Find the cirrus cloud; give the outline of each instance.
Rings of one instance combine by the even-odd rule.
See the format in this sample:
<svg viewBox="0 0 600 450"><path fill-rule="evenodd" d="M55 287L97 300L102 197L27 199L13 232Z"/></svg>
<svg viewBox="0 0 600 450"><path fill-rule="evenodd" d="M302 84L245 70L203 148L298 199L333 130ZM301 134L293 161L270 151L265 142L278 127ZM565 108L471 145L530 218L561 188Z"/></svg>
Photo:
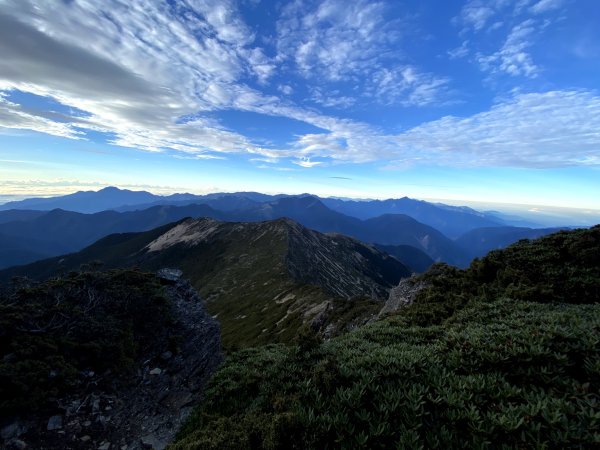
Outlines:
<svg viewBox="0 0 600 450"><path fill-rule="evenodd" d="M488 111L463 118L450 116L421 125L397 136L396 141L399 147L403 148L404 157L398 161L411 161L411 153L439 164L471 167L488 166L530 167L535 168L592 165L600 165L600 97L590 92L582 91L551 91L553 92L522 94L496 104Z"/></svg>
<svg viewBox="0 0 600 450"><path fill-rule="evenodd" d="M314 105L338 109L374 98L381 107L436 105L452 80L420 69L417 63L403 61L402 34L392 27L400 22L388 21L384 2L357 1L345 9L339 0L329 0L319 3L294 1L282 10L275 39L276 55L272 56L241 17L234 2L191 0L176 2L129 2L80 0L60 5L36 0L6 0L0 4L0 91L18 91L47 97L85 114L60 117L21 105L0 95L0 128L29 130L72 139L85 139L88 131L105 132L113 144L150 151L169 151L199 159L223 158L230 154L245 154L275 162L283 160L305 167L380 161L387 166L425 165L547 167L600 164L600 100L594 92L565 90L514 95L468 117L448 116L420 124L400 133L367 122L322 113ZM323 130L293 136L288 143L266 146L208 115L227 109L295 119ZM520 17L498 51L479 55L479 63L487 72L534 77L540 70L528 53L537 21ZM306 85L275 80L269 90L269 83L279 69L285 74L289 63L308 80ZM489 14L470 12L466 20L477 33L493 19ZM312 85L312 80L321 77L328 83L357 81L354 91L329 89L327 84ZM518 13L536 8L542 15L552 3L529 2ZM291 97L308 92L309 107ZM516 5L510 0L495 0L494 13L502 5Z"/></svg>

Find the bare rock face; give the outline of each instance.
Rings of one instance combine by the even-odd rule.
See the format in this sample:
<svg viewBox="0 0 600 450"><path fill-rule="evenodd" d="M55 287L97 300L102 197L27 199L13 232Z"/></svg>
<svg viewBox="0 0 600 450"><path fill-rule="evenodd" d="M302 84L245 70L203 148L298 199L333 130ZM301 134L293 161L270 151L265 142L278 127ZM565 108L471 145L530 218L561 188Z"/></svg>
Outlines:
<svg viewBox="0 0 600 450"><path fill-rule="evenodd" d="M183 274L182 270L169 268L164 268L157 271L157 276L162 279L166 281L176 282L176 281L180 280Z"/></svg>
<svg viewBox="0 0 600 450"><path fill-rule="evenodd" d="M326 235L308 229L294 222L283 220L287 228L288 250L286 257L287 268L292 278L300 282L319 286L332 294L343 298L366 297L383 300L388 296L389 289L397 283L400 278L410 276L410 271L397 260L371 246L345 236L333 234Z"/></svg>
<svg viewBox="0 0 600 450"><path fill-rule="evenodd" d="M172 312L178 339L178 350L173 353L161 349L145 355L128 379L122 379L111 373L97 374L93 372L85 375L90 379L86 389L75 396L56 400L60 406L55 415L43 417L31 417L21 418L1 428L2 434L1 448L62 449L158 449L163 449L171 442L182 423L200 401L203 390L208 380L222 360L219 323L205 311L203 303L189 282L179 278L180 274L170 270L162 270L158 275L172 304Z"/></svg>
<svg viewBox="0 0 600 450"><path fill-rule="evenodd" d="M120 423L120 433L128 437L128 449L143 448L163 449L173 438L179 427L192 410L199 402L203 388L214 371L222 360L219 325L205 310L202 302L198 295L187 280L178 279L177 281L166 280L168 293L173 303L176 319L180 325L180 348L178 354L167 358L164 352L156 356L140 370L140 383L123 396L130 401L121 403L123 407L111 414L111 420L116 423Z"/></svg>
<svg viewBox="0 0 600 450"><path fill-rule="evenodd" d="M390 290L389 296L383 307L377 316L378 318L397 311L413 303L416 297L421 290L426 287L426 284L417 277L413 277L400 280L399 284Z"/></svg>

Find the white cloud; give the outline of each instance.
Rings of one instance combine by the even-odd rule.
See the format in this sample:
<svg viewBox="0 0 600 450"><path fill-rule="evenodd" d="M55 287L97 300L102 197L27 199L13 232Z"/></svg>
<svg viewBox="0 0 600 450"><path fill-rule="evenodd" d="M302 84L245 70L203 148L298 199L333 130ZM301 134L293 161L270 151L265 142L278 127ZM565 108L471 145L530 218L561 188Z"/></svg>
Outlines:
<svg viewBox="0 0 600 450"><path fill-rule="evenodd" d="M395 140L401 156L397 161L417 161L443 165L473 167L482 166L503 166L540 168L585 165L598 165L600 161L600 97L589 92L569 91L557 91L542 93L521 94L510 100L494 105L490 110L465 118L449 116L414 128L397 136Z"/></svg>
<svg viewBox="0 0 600 450"><path fill-rule="evenodd" d="M313 102L323 106L341 108L351 106L359 99L363 101L373 99L385 105L420 105L438 102L442 78L423 72L412 64L400 64L400 60L407 59L400 46L402 34L408 27L399 19L390 19L390 7L382 2L361 0L348 3L341 0L327 0L323 2L307 2L295 1L285 7L281 19L278 23L278 61L289 63L309 82L314 82L321 87L325 84L350 83L358 88L355 97L334 93L337 88L327 89L326 95L323 88L313 88ZM418 79L409 81L400 74L407 71L418 72ZM400 84L392 86L396 81Z"/></svg>
<svg viewBox="0 0 600 450"><path fill-rule="evenodd" d="M157 152L167 148L186 153L214 155L220 153L243 152L274 158L291 158L298 154L297 147L286 149L266 148L202 116L202 112L235 109L291 118L309 123L338 138L347 139L348 149L332 158L363 161L369 148L361 136L371 134L367 125L321 115L251 89L240 80L248 60L242 61L251 49L246 45L253 40L247 29L233 20L227 31L211 32L212 23L224 21L223 17L201 16L203 2L193 3L197 15L187 15L183 23L171 15L167 6L138 1L130 2L127 8L114 4L81 0L58 9L46 4L32 6L29 1L6 1L0 8L0 91L14 89L54 99L58 102L85 112L85 119L71 117L62 122L53 122L35 112L28 113L28 125L15 125L16 116L4 121L5 126L27 128L74 138L80 129L113 133L113 144ZM198 40L193 33L202 30L207 38ZM18 40L12 39L16 34L25 38ZM183 3L176 3L171 7L179 8ZM23 22L26 17L34 26ZM86 48L78 47L84 41Z"/></svg>
<svg viewBox="0 0 600 450"><path fill-rule="evenodd" d="M0 4L0 90L17 90L48 97L86 113L84 117L56 117L44 112L29 110L0 96L0 124L7 129L27 129L74 139L86 137L80 132L93 130L111 133L115 144L151 151L171 149L186 155L207 159L238 152L277 162L284 157L303 167L325 164L393 161L392 165L421 164L443 164L469 166L506 165L532 167L599 164L599 97L587 92L559 92L521 95L468 118L445 117L394 136L366 123L328 116L247 86L248 76L259 83L268 83L276 66L256 44L254 33L240 20L233 3L224 1L217 3L198 0L164 3L132 0L126 4L110 1L77 0L59 7L50 2L33 5L32 0L6 0ZM295 3L296 11L287 10L280 25L278 65L304 63L319 78L361 80L360 89L382 104L423 105L438 102L447 88L448 80L420 70L414 65L396 61L382 65L389 44L398 44L399 33L384 27L382 4L358 0L345 9L339 1L328 0L307 12ZM301 120L323 131L298 136L287 148L268 148L224 127L202 113L233 109ZM491 73L502 72L534 77L538 70L528 52L535 24L524 20L513 28L502 49L490 56L481 56L481 63ZM312 102L333 107L349 107L354 99L339 90L309 90ZM346 66L336 62L337 55L317 47L329 42L349 60ZM279 84L279 91L291 94L291 85ZM305 40L299 39L302 29L308 32ZM354 45L345 46L345 38Z"/></svg>
<svg viewBox="0 0 600 450"><path fill-rule="evenodd" d="M543 70L534 61L532 54L532 47L547 27L556 21L556 16L545 17L543 21L539 16L544 13L548 13L558 9L563 5L564 0L468 0L463 7L459 16L453 19L454 24L463 26L459 34L463 38L470 33L477 36L470 39L472 53L476 55L475 61L482 70L494 74L504 74L534 78ZM465 40L460 47L448 51L449 59L454 59L466 56L469 51ZM501 48L490 54L490 45L495 45L496 36L501 33L506 33Z"/></svg>
<svg viewBox="0 0 600 450"><path fill-rule="evenodd" d="M184 152L201 153L211 150L217 152L261 151L247 139L201 118L181 123L178 118L194 113L230 107L236 93L253 91L238 80L248 71L263 83L272 71L261 50L251 46L254 37L236 16L232 4L223 1L216 7L212 2L194 1L167 4L132 1L127 4L82 0L57 7L50 3L33 3L27 0L7 1L0 5L0 90L18 90L52 98L60 103L82 110L90 115L85 120L70 118L72 123L53 121L34 112L17 114L12 104L11 118L1 121L5 127L26 128L72 138L80 136L74 128L114 133L113 144L153 151L169 148ZM205 37L197 40L196 33L201 31ZM185 13L170 10L187 7Z"/></svg>
<svg viewBox="0 0 600 450"><path fill-rule="evenodd" d="M538 14L544 13L561 7L563 3L563 0L541 0L534 4L530 9L533 13Z"/></svg>
<svg viewBox="0 0 600 450"><path fill-rule="evenodd" d="M309 168L322 164L322 162L312 161L310 161L310 158L302 158L304 159L294 160L291 162L302 167Z"/></svg>
<svg viewBox="0 0 600 450"><path fill-rule="evenodd" d="M483 70L494 73L503 72L513 76L523 76L534 78L539 74L540 68L534 64L531 54L527 50L532 44L532 40L536 33L535 21L529 19L513 27L501 49L490 56L479 55L478 60Z"/></svg>
<svg viewBox="0 0 600 450"><path fill-rule="evenodd" d="M493 8L480 1L469 1L463 8L461 12L461 19L466 25L471 26L477 31L481 30L486 24L489 19L495 15L495 12Z"/></svg>
<svg viewBox="0 0 600 450"><path fill-rule="evenodd" d="M275 159L312 157L321 153L332 160L357 162L376 159L392 151L392 146L380 132L363 123L327 116L249 87L245 80L250 76L260 83L268 83L276 67L256 43L256 36L241 20L233 2L193 0L177 2L149 2L134 0L129 2L81 0L59 5L31 0L5 0L0 6L0 92L15 90L46 97L85 113L85 117L64 117L57 121L41 111L17 111L18 105L4 103L4 127L34 130L70 138L85 138L81 132L89 130L110 133L113 144L150 151L173 150L206 158L228 153L247 153ZM280 35L279 65L284 60L297 60L332 79L361 74L365 69L376 75L366 94L385 104L425 104L434 101L444 82L411 66L397 66L398 73L382 74L379 60L387 55L387 45L398 42L397 22L384 20L382 3L360 1L348 6L337 0L326 0L305 15L297 2L286 10L279 31L287 27L291 34L286 38ZM311 136L302 136L289 148L267 148L238 133L226 129L202 113L233 109L301 120L323 130L320 151L310 144ZM317 104L338 108L352 106L355 97L315 90L311 99ZM278 89L288 95L293 92L290 85L281 85ZM305 40L296 45L294 40L305 31L309 31ZM306 58L302 57L302 47L306 45ZM311 44L321 47L310 51Z"/></svg>
<svg viewBox="0 0 600 450"><path fill-rule="evenodd" d="M29 130L46 134L73 139L80 139L82 133L73 128L70 124L55 121L29 112L24 108L17 104L9 101L0 94L0 133L11 129L22 130Z"/></svg>
<svg viewBox="0 0 600 450"><path fill-rule="evenodd" d="M488 110L465 118L449 116L417 126L400 134L390 135L365 124L320 116L302 110L288 111L287 115L292 116L329 131L302 135L298 137L288 155L304 161L316 158L324 164L373 162L378 161L391 161L390 166L405 167L418 164L469 167L527 167L532 168L600 165L600 96L588 91L554 91L543 93L518 94L511 98L497 103Z"/></svg>
<svg viewBox="0 0 600 450"><path fill-rule="evenodd" d="M318 104L326 107L335 108L348 108L356 104L357 98L353 97L345 96L338 90L328 91L325 94L322 89L318 88L313 88L312 93L311 100Z"/></svg>
<svg viewBox="0 0 600 450"><path fill-rule="evenodd" d="M326 0L319 3L312 2L307 5L300 1L293 2L285 7L281 19L278 23L278 57L281 61L292 60L305 77L324 77L331 81L346 79L369 68L385 52L387 44L398 40L398 32L393 29L393 23L384 19L385 6L383 2L372 2L361 0L348 3L340 0Z"/></svg>
<svg viewBox="0 0 600 450"><path fill-rule="evenodd" d="M370 88L373 95L377 97L380 103L387 105L391 105L400 104L406 106L412 105L419 106L423 106L438 102L442 98L446 91L449 80L445 78L436 77L431 74L421 72L413 66L408 65L388 68L383 68L373 74L372 82Z"/></svg>
<svg viewBox="0 0 600 450"><path fill-rule="evenodd" d="M289 96L290 95L292 94L294 90L293 89L290 85L288 85L280 84L277 89L282 93Z"/></svg>
<svg viewBox="0 0 600 450"><path fill-rule="evenodd" d="M449 50L447 53L450 59L458 59L466 57L469 53L469 41L465 39L459 47Z"/></svg>

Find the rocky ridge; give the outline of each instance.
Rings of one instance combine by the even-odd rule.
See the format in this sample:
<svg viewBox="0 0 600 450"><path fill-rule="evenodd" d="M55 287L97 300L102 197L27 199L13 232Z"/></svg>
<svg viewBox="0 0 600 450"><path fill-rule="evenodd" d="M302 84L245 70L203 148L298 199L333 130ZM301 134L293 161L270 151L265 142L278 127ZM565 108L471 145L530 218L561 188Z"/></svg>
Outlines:
<svg viewBox="0 0 600 450"><path fill-rule="evenodd" d="M391 286L390 280L410 276L410 271L391 257L371 246L339 234L322 234L308 229L290 220L282 219L287 228L288 240L288 248L286 257L287 269L294 280L320 286L332 294L345 298L364 296L376 299L385 299Z"/></svg>
<svg viewBox="0 0 600 450"><path fill-rule="evenodd" d="M220 321L224 348L230 349L272 342L292 342L299 328L312 322L326 301L330 305L329 312L316 321L334 321L342 326L368 310L370 315L380 309L379 304L387 299L389 289L397 285L400 279L411 275L411 271L396 259L370 245L339 234L325 234L309 229L290 219L285 218L262 222L223 222L205 219L187 219L146 232L110 235L78 253L44 261L12 271L0 272L0 278L17 275L26 271L29 276L43 278L57 272L64 273L95 261L101 261L106 268L140 267L148 271L155 271L163 267L178 267L197 290L205 302L207 310Z"/></svg>

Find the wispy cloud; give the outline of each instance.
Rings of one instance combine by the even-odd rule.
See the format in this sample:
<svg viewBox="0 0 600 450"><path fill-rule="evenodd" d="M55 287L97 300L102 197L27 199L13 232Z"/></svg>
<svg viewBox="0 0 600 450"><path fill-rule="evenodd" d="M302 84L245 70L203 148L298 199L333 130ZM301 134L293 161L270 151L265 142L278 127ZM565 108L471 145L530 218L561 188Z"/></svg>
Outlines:
<svg viewBox="0 0 600 450"><path fill-rule="evenodd" d="M325 94L322 89L317 87L317 88L312 89L312 93L311 100L318 104L326 107L335 108L347 108L351 107L357 103L357 98L348 96L342 95L340 91L338 90L327 91Z"/></svg>
<svg viewBox="0 0 600 450"><path fill-rule="evenodd" d="M82 133L73 128L71 124L54 121L45 117L31 113L16 103L7 100L4 96L0 95L0 132L10 130L29 130L46 134L73 139L78 139L82 138Z"/></svg>
<svg viewBox="0 0 600 450"><path fill-rule="evenodd" d="M468 40L464 40L460 46L453 49L447 51L448 56L452 59L457 59L462 58L468 55L469 53L469 47L468 49L469 42Z"/></svg>
<svg viewBox="0 0 600 450"><path fill-rule="evenodd" d="M270 163L284 160L306 168L322 165L379 161L397 168L426 163L464 166L507 165L529 167L600 164L599 97L591 92L582 91L521 94L467 117L447 116L396 134L364 122L322 113L317 107L346 108L367 98L384 106L418 106L445 103L451 80L421 69L416 62L406 61L402 51L402 21L389 19L383 2L327 0L319 3L295 1L284 7L275 38L276 56L262 47L253 30L244 23L233 1L131 2L81 0L57 4L22 0L6 0L0 4L0 91L15 90L51 98L86 114L54 119L44 112L30 110L0 95L0 126L8 129L29 130L72 139L85 139L87 131L106 132L117 145L151 151L169 149L184 157L215 159L239 152ZM539 32L539 20L523 15L546 12L555 2L523 0L497 0L488 2L469 1L461 16L461 25L480 35L497 21L497 11L509 8L515 22L497 31L501 38L491 52L479 51L478 62L487 73L534 77L541 71L531 55L531 44ZM210 114L225 110L237 110L300 120L323 131L296 135L288 145L269 146L223 126ZM469 36L453 56L478 52ZM299 73L306 85L274 75L290 70ZM305 92L309 107L294 102L291 96ZM355 84L357 91L337 90L337 83Z"/></svg>
<svg viewBox="0 0 600 450"><path fill-rule="evenodd" d="M488 111L464 118L450 116L418 126L396 137L396 142L403 150L398 161L414 161L418 154L418 162L462 167L493 166L526 167L535 168L596 165L600 164L600 97L589 92L567 91L556 91L543 93L521 94L509 100L496 104Z"/></svg>
<svg viewBox="0 0 600 450"><path fill-rule="evenodd" d="M560 8L564 2L563 0L541 0L536 3L529 8L533 13L538 14L544 13L553 10Z"/></svg>
<svg viewBox="0 0 600 450"><path fill-rule="evenodd" d="M478 0L468 1L463 7L460 16L462 23L473 28L476 31L482 30L490 18L494 16L496 12L493 7L493 2L485 2Z"/></svg>
<svg viewBox="0 0 600 450"><path fill-rule="evenodd" d="M293 163L302 167L309 168L322 164L322 162L318 161L311 161L310 158L306 157L301 159L291 161L293 162Z"/></svg>
<svg viewBox="0 0 600 450"><path fill-rule="evenodd" d="M266 94L249 85L253 78L258 84L267 82L276 66L256 43L256 36L242 21L233 2L223 1L216 6L201 2L146 2L134 0L125 5L112 0L101 3L87 0L62 4L60 8L48 3L35 3L31 0L6 0L0 7L0 91L16 90L49 98L85 113L85 117L66 117L58 121L45 117L41 112L29 111L4 99L1 104L2 124L6 129L26 129L74 139L84 139L87 130L108 133L112 144L150 151L169 149L212 159L220 153L247 153L272 158L295 158L304 156L311 136L302 137L290 148L267 147L208 118L204 113L233 109L296 119L322 129L328 155L335 160L359 161L376 158L383 150L375 149L367 140L374 132L369 125L325 115L270 94ZM298 62L300 51L293 34L315 29L307 38L317 42L323 36L332 46L328 52L318 51L302 62L334 79L368 70L377 76L365 77L372 84L364 89L365 95L386 103L423 105L433 102L446 81L405 65L386 73L377 61L388 53L384 46L398 41L398 32L393 29L394 21L383 21L383 3L357 2L347 8L339 1L327 0L306 13L299 1L285 10L281 27L291 27L290 21L301 21L290 33L291 41L278 43L292 53L280 52L279 63L289 57ZM348 107L356 100L352 97L313 90L313 103L329 107ZM279 90L287 95L293 93L290 85L281 85ZM334 142L344 141L344 148L334 152Z"/></svg>
<svg viewBox="0 0 600 450"><path fill-rule="evenodd" d="M362 96L362 102L369 98L385 105L422 106L443 100L446 92L442 87L448 80L423 71L413 64L402 64L405 57L402 50L402 30L407 28L401 18L389 19L389 6L383 2L355 1L350 3L339 0L327 0L323 2L309 2L295 1L285 7L282 17L278 23L278 60L292 65L308 82L315 81L321 86L324 82L333 84L347 82L360 87L355 97L335 94L336 88L328 89L327 96L319 89L314 89L313 101L321 106L346 108L358 102L356 97Z"/></svg>
<svg viewBox="0 0 600 450"><path fill-rule="evenodd" d="M374 73L372 78L372 82L368 88L368 92L372 93L382 104L393 105L395 104L423 106L438 102L447 88L449 81L447 78L433 76L432 74L421 72L413 66L408 65L388 68L383 68Z"/></svg>
<svg viewBox="0 0 600 450"><path fill-rule="evenodd" d="M531 50L548 26L552 24L555 19L550 17L546 14L562 7L563 0L468 0L463 7L459 16L454 18L454 23L461 26L460 34L463 38L467 35L477 36L474 39L464 40L461 46L447 51L450 59L460 58L468 55L470 49L475 56L474 60L482 70L493 75L501 74L534 78L538 76L542 69L534 60ZM496 51L490 53L489 46L496 45L498 34L504 34L504 38ZM471 41L471 49L466 47Z"/></svg>
<svg viewBox="0 0 600 450"><path fill-rule="evenodd" d="M286 6L281 19L278 23L278 58L282 61L291 60L305 76L323 77L333 81L346 79L371 67L386 49L388 44L397 40L400 34L384 19L385 6L384 2L371 2L361 0L349 3L338 0L327 0L323 2L309 2L295 1Z"/></svg>
<svg viewBox="0 0 600 450"><path fill-rule="evenodd" d="M500 50L489 56L479 55L478 60L483 70L489 71L495 73L501 71L513 76L523 76L534 78L539 74L540 68L534 64L531 54L527 50L532 44L532 40L536 33L535 21L529 19L513 27Z"/></svg>
<svg viewBox="0 0 600 450"><path fill-rule="evenodd" d="M286 95L290 95L292 94L294 90L293 90L292 86L284 84L280 84L277 88L280 92Z"/></svg>

